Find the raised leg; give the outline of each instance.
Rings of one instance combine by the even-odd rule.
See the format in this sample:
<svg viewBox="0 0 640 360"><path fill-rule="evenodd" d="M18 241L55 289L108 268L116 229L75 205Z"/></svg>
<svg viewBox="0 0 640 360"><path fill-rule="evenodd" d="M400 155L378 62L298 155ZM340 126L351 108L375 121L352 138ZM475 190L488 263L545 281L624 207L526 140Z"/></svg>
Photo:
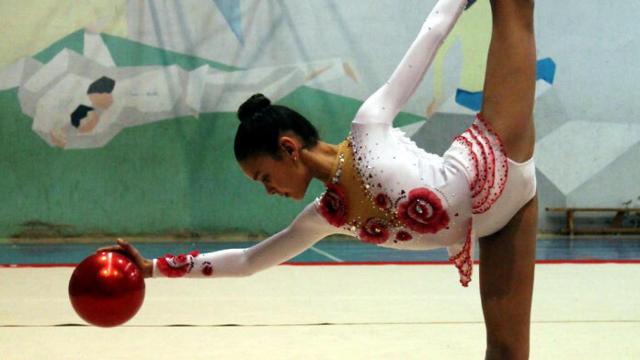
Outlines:
<svg viewBox="0 0 640 360"><path fill-rule="evenodd" d="M487 63L484 87L484 98L481 112L484 118L488 121L503 140L507 154L513 160L522 162L528 160L532 156L535 143L535 131L532 117L535 94L536 70L536 53L533 22L534 0L491 0L491 5L493 17L493 28Z"/></svg>
<svg viewBox="0 0 640 360"><path fill-rule="evenodd" d="M529 354L530 318L534 276L537 227L537 200L535 197L519 211L501 231L480 240L480 287L487 334L487 359L527 359ZM491 0L493 19L493 28L487 63L482 114L502 139L508 156L515 161L526 161L532 156L535 143L535 131L532 116L535 96L536 68L536 51L533 24L534 0Z"/></svg>
<svg viewBox="0 0 640 360"><path fill-rule="evenodd" d="M537 198L534 198L519 211L502 230L490 236L480 239L480 289L487 336L487 344L486 359L527 359L529 354L530 315L531 311L534 276L538 207Z"/></svg>

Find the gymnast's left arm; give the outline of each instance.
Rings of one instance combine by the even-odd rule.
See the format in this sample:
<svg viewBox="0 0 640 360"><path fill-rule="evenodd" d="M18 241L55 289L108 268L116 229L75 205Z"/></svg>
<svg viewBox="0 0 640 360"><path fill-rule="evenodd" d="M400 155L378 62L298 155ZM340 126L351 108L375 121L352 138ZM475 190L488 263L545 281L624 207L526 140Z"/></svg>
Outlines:
<svg viewBox="0 0 640 360"><path fill-rule="evenodd" d="M125 252L134 259L146 277L183 277L198 278L221 277L245 277L266 269L280 264L296 256L312 246L323 238L335 232L333 227L326 222L317 211L313 202L305 208L287 228L249 248L224 250L200 254L195 251L187 254L173 255L166 255L157 259L150 260L142 258L133 246L120 239L117 246L100 250L116 250Z"/></svg>
<svg viewBox="0 0 640 360"><path fill-rule="evenodd" d="M467 2L466 0L439 0L425 21L418 35L387 82L365 101L354 118L355 123L391 123L395 117L414 93L419 85L434 59L439 48L453 28L457 20L462 13Z"/></svg>

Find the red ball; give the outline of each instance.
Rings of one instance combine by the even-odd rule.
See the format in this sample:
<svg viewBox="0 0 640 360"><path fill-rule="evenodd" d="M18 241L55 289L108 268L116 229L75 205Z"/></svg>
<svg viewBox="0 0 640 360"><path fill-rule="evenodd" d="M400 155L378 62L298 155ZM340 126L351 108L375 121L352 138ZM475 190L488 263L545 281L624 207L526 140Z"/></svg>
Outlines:
<svg viewBox="0 0 640 360"><path fill-rule="evenodd" d="M87 322L96 326L105 327L111 327L120 325L131 319L137 312L143 303L145 291L144 279L141 271L129 258L116 252L101 252L92 255L83 260L75 269L70 279L68 288L71 304L78 315Z"/></svg>

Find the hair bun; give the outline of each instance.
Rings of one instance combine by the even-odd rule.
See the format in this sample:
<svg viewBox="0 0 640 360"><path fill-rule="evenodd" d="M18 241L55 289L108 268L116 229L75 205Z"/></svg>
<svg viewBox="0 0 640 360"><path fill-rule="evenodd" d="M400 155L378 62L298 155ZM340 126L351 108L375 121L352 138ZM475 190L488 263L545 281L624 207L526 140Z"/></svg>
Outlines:
<svg viewBox="0 0 640 360"><path fill-rule="evenodd" d="M250 120L256 114L267 108L271 105L271 101L266 97L262 94L254 94L241 105L237 111L237 115L240 121L243 122Z"/></svg>

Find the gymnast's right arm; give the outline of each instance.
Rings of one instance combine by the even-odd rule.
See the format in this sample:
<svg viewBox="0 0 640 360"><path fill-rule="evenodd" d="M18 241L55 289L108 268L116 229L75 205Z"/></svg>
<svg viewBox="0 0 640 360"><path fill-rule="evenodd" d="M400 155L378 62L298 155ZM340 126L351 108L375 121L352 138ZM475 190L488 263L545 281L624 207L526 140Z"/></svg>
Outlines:
<svg viewBox="0 0 640 360"><path fill-rule="evenodd" d="M251 247L242 249L230 249L201 254L194 252L175 256L171 255L166 255L152 261L142 258L136 249L131 245L121 240L118 241L118 246L100 249L124 251L135 260L136 264L142 269L145 277L184 277L197 278L220 277L244 277L280 264L296 256L312 246L323 238L335 232L335 228L328 224L317 211L313 202L305 208L287 228Z"/></svg>

